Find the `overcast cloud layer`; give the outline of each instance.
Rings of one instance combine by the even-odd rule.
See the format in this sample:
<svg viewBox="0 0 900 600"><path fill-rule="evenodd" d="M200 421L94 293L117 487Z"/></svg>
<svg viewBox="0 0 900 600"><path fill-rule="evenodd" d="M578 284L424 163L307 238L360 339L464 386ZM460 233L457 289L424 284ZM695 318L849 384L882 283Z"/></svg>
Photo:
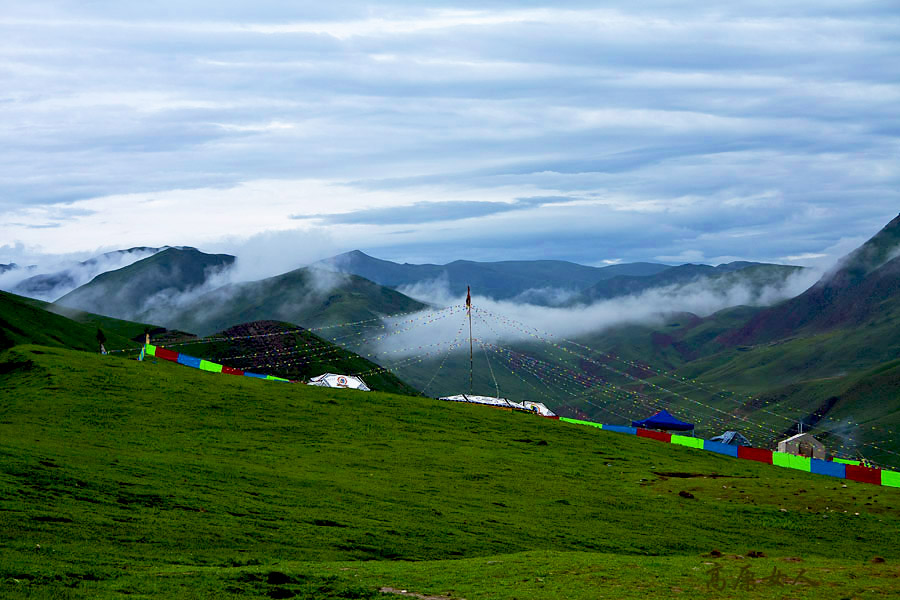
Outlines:
<svg viewBox="0 0 900 600"><path fill-rule="evenodd" d="M806 263L851 249L894 217L900 204L900 5L896 2L758 2L712 8L698 2L587 3L477 2L385 3L276 3L214 2L5 2L0 21L0 260L27 263L39 255L149 245L193 245L207 251L239 252L244 246L293 253L296 265L355 247L387 259L427 261L558 258L593 264L609 261L720 262L737 259Z"/></svg>

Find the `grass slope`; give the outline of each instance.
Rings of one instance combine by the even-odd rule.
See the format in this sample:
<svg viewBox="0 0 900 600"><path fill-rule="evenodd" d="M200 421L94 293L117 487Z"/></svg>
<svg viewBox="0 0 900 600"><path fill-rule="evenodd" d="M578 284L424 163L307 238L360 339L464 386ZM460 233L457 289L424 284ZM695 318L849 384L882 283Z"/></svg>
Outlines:
<svg viewBox="0 0 900 600"><path fill-rule="evenodd" d="M140 337L147 329L154 330L163 329L154 325L119 319L63 306L28 297L19 297L15 299L33 308L38 308L74 321L78 323L102 329L106 333L112 333L124 338L133 339Z"/></svg>
<svg viewBox="0 0 900 600"><path fill-rule="evenodd" d="M359 374L372 390L417 396L419 391L400 380L397 376L365 358L328 341L293 324L271 321L257 321L236 326L215 334L211 339L224 339L216 342L201 340L199 344L179 344L173 349L236 368L298 380L305 380L328 372L342 374Z"/></svg>
<svg viewBox="0 0 900 600"><path fill-rule="evenodd" d="M900 591L895 563L900 554L891 531L897 531L900 490L845 482L495 409L386 394L323 389L208 374L161 361L157 364L37 346L18 346L0 357L0 557L0 596L12 598L221 597L373 598L381 586L469 598L628 598L673 596L722 597L709 587L709 572L719 563L733 580L744 564L763 577L775 567L795 578L800 571L825 587L791 586L790 597L887 597ZM760 587L758 597L784 597L784 588ZM755 562L740 557L752 549L768 556ZM877 554L887 563L863 566ZM725 556L707 557L714 548Z"/></svg>
<svg viewBox="0 0 900 600"><path fill-rule="evenodd" d="M80 322L45 310L46 303L0 291L0 350L20 344L30 343L71 348L80 350L99 351L99 345L96 338L98 328L103 329L107 339L106 346L111 349L133 347L138 346L128 338L141 333L143 325L113 319L87 313L79 313Z"/></svg>

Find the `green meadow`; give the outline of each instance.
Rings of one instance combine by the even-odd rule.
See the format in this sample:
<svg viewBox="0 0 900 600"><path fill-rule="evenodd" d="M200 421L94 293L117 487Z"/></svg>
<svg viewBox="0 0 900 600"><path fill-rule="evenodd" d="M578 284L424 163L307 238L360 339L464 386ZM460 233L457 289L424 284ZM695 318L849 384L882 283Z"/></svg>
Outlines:
<svg viewBox="0 0 900 600"><path fill-rule="evenodd" d="M163 361L138 361L50 347L19 345L0 354L0 598L387 598L408 595L474 599L703 597L818 598L890 598L900 593L900 489L874 486L789 470L518 413L409 396L324 389L202 372Z"/></svg>

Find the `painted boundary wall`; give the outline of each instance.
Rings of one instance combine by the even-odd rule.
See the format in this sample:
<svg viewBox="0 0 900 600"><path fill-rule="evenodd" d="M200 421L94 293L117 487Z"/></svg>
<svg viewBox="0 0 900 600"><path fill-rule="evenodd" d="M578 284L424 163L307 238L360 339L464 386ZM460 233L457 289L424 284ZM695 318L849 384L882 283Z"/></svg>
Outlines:
<svg viewBox="0 0 900 600"><path fill-rule="evenodd" d="M151 356L208 372L221 373L244 376L272 381L295 383L291 380L274 376L257 374L229 367L152 345L148 343L145 347L145 357Z"/></svg>
<svg viewBox="0 0 900 600"><path fill-rule="evenodd" d="M608 431L633 435L659 441L708 451L741 459L751 460L784 468L788 468L810 473L852 480L865 483L900 488L900 472L862 466L859 462L845 459L836 459L832 462L763 449L743 446L733 446L696 438L640 428L602 424L594 422L560 417L560 421L580 425L585 425Z"/></svg>

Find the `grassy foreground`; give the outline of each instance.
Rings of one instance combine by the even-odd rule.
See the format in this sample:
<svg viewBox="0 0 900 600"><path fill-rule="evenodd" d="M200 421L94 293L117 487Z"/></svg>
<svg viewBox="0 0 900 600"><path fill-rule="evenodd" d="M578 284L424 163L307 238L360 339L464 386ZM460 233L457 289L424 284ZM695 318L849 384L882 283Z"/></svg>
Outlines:
<svg viewBox="0 0 900 600"><path fill-rule="evenodd" d="M287 385L205 373L161 361L157 364L37 346L17 346L0 356L0 597L373 598L384 588L460 598L625 598L674 596L791 598L892 597L900 593L899 490L805 474L520 414L418 398Z"/></svg>

